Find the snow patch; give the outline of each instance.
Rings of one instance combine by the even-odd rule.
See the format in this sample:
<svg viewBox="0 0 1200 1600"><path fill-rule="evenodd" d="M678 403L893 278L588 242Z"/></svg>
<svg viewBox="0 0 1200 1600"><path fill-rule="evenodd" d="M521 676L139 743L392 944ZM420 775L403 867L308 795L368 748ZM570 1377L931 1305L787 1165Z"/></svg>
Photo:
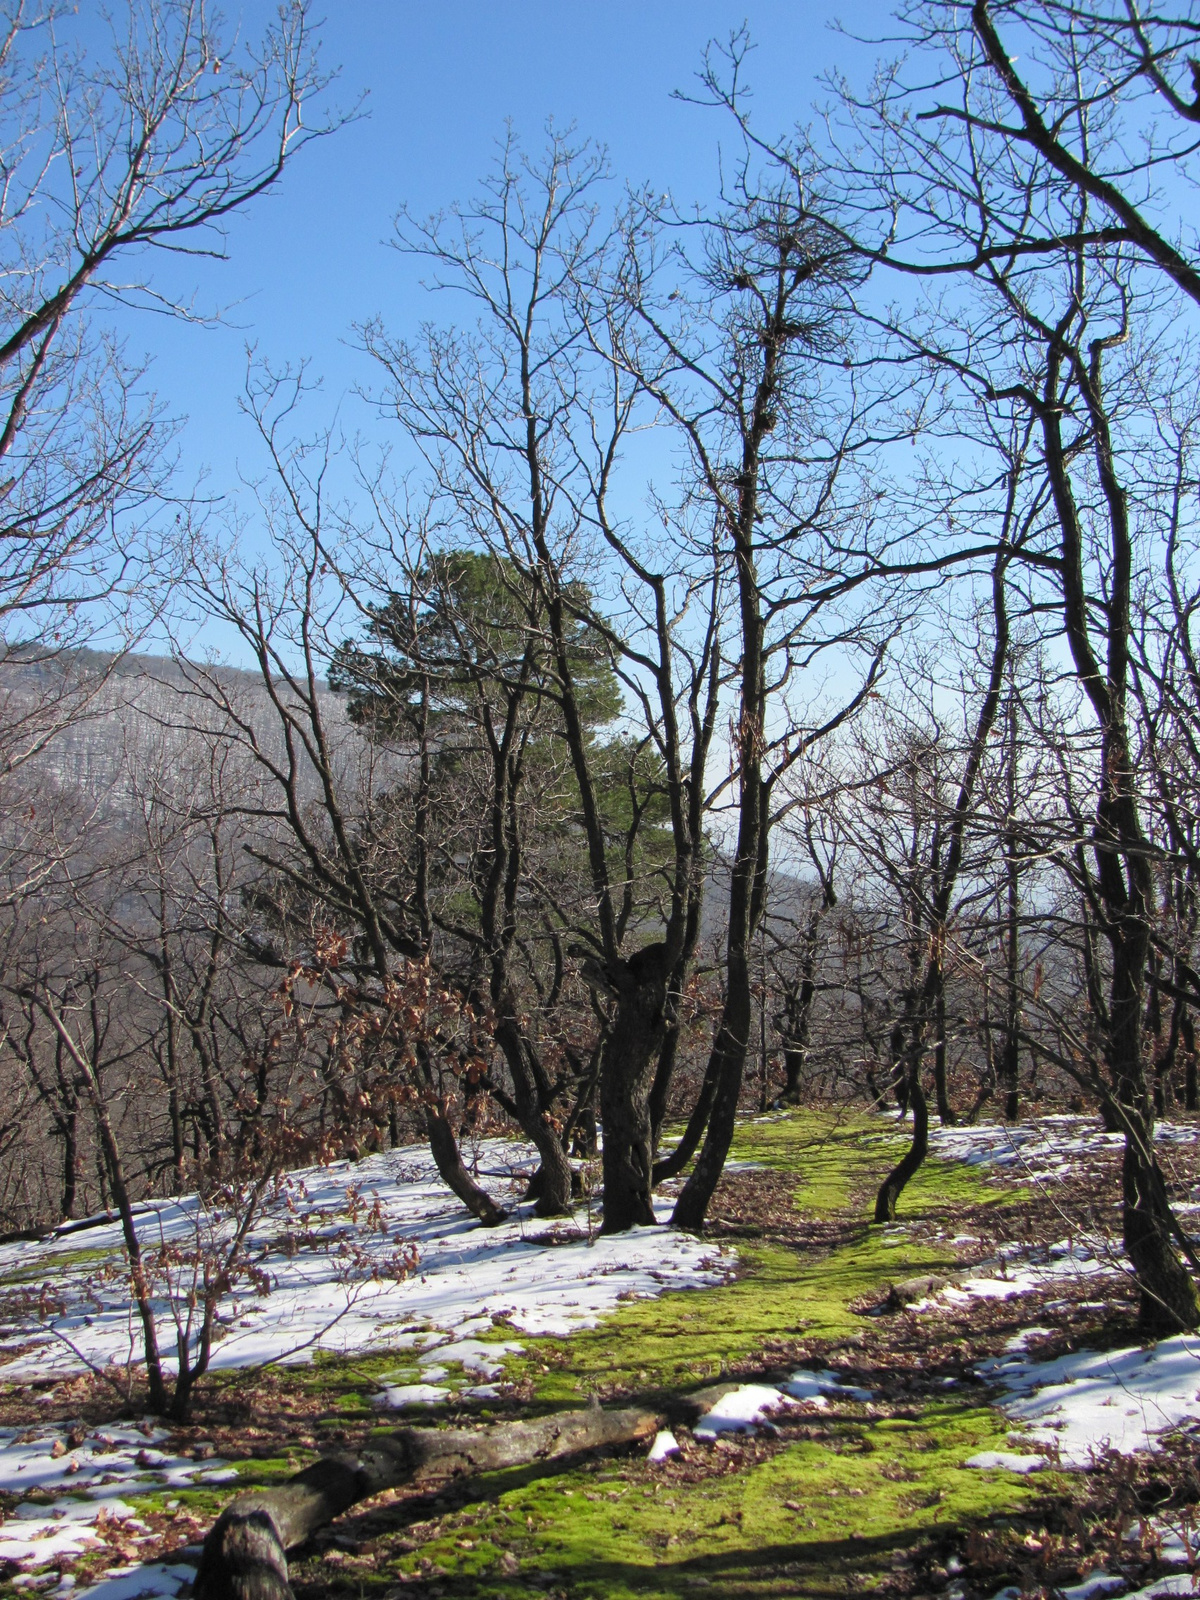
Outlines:
<svg viewBox="0 0 1200 1600"><path fill-rule="evenodd" d="M806 1400L821 1406L826 1405L826 1397L832 1394L844 1399L859 1401L868 1401L873 1398L874 1391L845 1384L838 1373L828 1370L816 1372L802 1369L794 1373L779 1387L784 1394L796 1400Z"/></svg>
<svg viewBox="0 0 1200 1600"><path fill-rule="evenodd" d="M1123 1148L1123 1135L1106 1133L1093 1117L1063 1114L1015 1124L987 1123L937 1128L930 1133L930 1152L943 1159L958 1161L971 1166L1007 1169L1036 1183L1060 1179L1086 1167L1088 1157L1117 1153ZM1156 1124L1154 1139L1163 1144L1195 1143L1200 1137L1200 1128L1166 1121Z"/></svg>
<svg viewBox="0 0 1200 1600"><path fill-rule="evenodd" d="M1042 1470L1048 1466L1048 1459L1041 1455L1029 1455L997 1451L983 1451L974 1455L965 1462L965 1467L986 1470L1004 1470L1020 1474L1028 1474Z"/></svg>
<svg viewBox="0 0 1200 1600"><path fill-rule="evenodd" d="M211 1367L217 1372L270 1362L309 1361L317 1349L346 1354L373 1349L426 1348L451 1336L462 1345L463 1366L482 1377L493 1377L510 1342L495 1341L493 1358L477 1335L496 1325L535 1336L562 1336L594 1324L621 1301L722 1282L732 1254L664 1226L559 1242L529 1233L530 1207L519 1207L497 1228L481 1229L442 1185L428 1151L409 1148L291 1174L292 1192L267 1208L253 1230L249 1245L273 1284L266 1296L234 1296L224 1303ZM7 1382L64 1375L136 1361L139 1346L136 1317L119 1275L99 1284L95 1256L83 1265L69 1259L81 1244L121 1259L120 1224L101 1218L85 1232L0 1246L0 1282L14 1271L42 1273L65 1309L48 1319L31 1308L7 1323L0 1338L0 1362ZM200 1201L194 1195L143 1211L137 1225L147 1247L193 1244L204 1217ZM481 1142L475 1161L511 1176L514 1186L526 1176L531 1154L524 1146L498 1140ZM387 1277L386 1266L401 1245L415 1245L419 1264L407 1278ZM348 1231L367 1268L349 1275L336 1241ZM371 1207L374 1227L354 1227L355 1210ZM169 1303L159 1305L165 1332L172 1333ZM439 1359L459 1360L446 1345ZM664 1223L672 1202L661 1202Z"/></svg>
<svg viewBox="0 0 1200 1600"><path fill-rule="evenodd" d="M647 1459L655 1462L660 1461L680 1452L680 1447L673 1434L668 1430L660 1430L656 1435Z"/></svg>
<svg viewBox="0 0 1200 1600"><path fill-rule="evenodd" d="M1007 1415L1019 1423L1032 1439L1057 1451L1062 1466L1085 1468L1106 1448L1125 1454L1153 1448L1162 1435L1200 1417L1200 1340L1180 1334L1149 1348L1135 1347L1106 1352L1080 1351L1045 1362L1033 1361L1019 1352L979 1364L978 1375L1001 1384L1008 1392L1000 1404Z"/></svg>
<svg viewBox="0 0 1200 1600"><path fill-rule="evenodd" d="M723 1433L747 1433L767 1420L769 1414L788 1406L789 1400L777 1387L758 1384L742 1385L723 1396L696 1425L693 1431L698 1438L713 1438Z"/></svg>
<svg viewBox="0 0 1200 1600"><path fill-rule="evenodd" d="M945 1304L965 1305L973 1300L1005 1300L1065 1282L1096 1281L1121 1274L1127 1265L1118 1241L1100 1238L1063 1240L1044 1248L1017 1244L1003 1246L995 1256L948 1286L909 1305L909 1311L920 1312ZM1027 1330L1028 1337L1039 1330Z"/></svg>
<svg viewBox="0 0 1200 1600"><path fill-rule="evenodd" d="M173 1600L186 1585L190 1585L196 1576L196 1568L190 1565L180 1564L149 1563L144 1565L111 1569L95 1584L81 1590L70 1589L74 1600L156 1600L160 1596L166 1600Z"/></svg>

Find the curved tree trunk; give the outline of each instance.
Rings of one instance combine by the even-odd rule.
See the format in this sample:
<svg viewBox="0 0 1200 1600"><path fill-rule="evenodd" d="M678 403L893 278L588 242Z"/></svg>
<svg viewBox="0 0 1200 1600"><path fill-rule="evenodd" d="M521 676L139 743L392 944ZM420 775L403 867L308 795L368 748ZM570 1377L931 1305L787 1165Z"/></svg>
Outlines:
<svg viewBox="0 0 1200 1600"><path fill-rule="evenodd" d="M471 1177L462 1161L454 1131L443 1110L438 1107L426 1105L426 1130L435 1164L442 1179L473 1215L485 1226L494 1226L504 1221L507 1215Z"/></svg>
<svg viewBox="0 0 1200 1600"><path fill-rule="evenodd" d="M913 1114L913 1131L909 1149L901 1160L885 1179L878 1192L874 1215L875 1224L894 1221L900 1194L923 1163L928 1153L928 1135L929 1129L928 1106L920 1078L920 1051L914 1050L908 1077L908 1096Z"/></svg>
<svg viewBox="0 0 1200 1600"><path fill-rule="evenodd" d="M697 1099L682 1137L672 1151L661 1160L655 1162L652 1174L652 1184L656 1186L678 1175L690 1161L704 1136L710 1116L719 1078L720 1061L714 1052L710 1057Z"/></svg>
<svg viewBox="0 0 1200 1600"><path fill-rule="evenodd" d="M677 1058L680 1033L680 1024L676 1019L669 1022L661 1047L649 1096L652 1148L657 1151L662 1127L665 1120L668 1097Z"/></svg>
<svg viewBox="0 0 1200 1600"><path fill-rule="evenodd" d="M709 1204L721 1175L734 1132L751 1026L751 1001L748 970L741 982L731 969L728 997L713 1052L717 1064L715 1093L706 1137L699 1157L674 1209L672 1221L676 1227L698 1232L703 1228Z"/></svg>
<svg viewBox="0 0 1200 1600"><path fill-rule="evenodd" d="M1121 1107L1126 1139L1122 1171L1123 1236L1126 1249L1135 1270L1140 1292L1139 1325L1145 1334L1169 1334L1195 1329L1200 1323L1200 1303L1193 1278L1175 1251L1173 1235L1176 1231L1163 1177L1153 1153L1152 1136L1146 1118Z"/></svg>
<svg viewBox="0 0 1200 1600"><path fill-rule="evenodd" d="M537 1150L540 1162L535 1212L544 1218L570 1213L572 1193L572 1169L561 1139L551 1120L544 1102L548 1097L548 1085L539 1084L538 1064L531 1061L529 1048L511 1007L511 995L505 994L505 1012L497 1018L495 1035L509 1069L513 1087L513 1102L522 1131Z"/></svg>

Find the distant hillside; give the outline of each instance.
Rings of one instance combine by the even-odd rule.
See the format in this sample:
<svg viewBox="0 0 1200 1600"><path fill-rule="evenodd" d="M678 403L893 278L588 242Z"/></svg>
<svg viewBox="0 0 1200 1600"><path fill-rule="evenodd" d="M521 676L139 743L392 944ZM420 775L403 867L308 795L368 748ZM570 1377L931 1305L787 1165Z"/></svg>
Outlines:
<svg viewBox="0 0 1200 1600"><path fill-rule="evenodd" d="M89 649L37 656L29 650L0 661L0 727L25 731L27 744L44 734L45 746L33 758L36 771L62 789L120 809L130 796L130 776L151 761L162 764L194 742L197 732L227 738L235 732L221 706L221 697L252 727L263 750L276 759L285 753L278 717L258 673L224 666L186 665L164 655L132 653L118 656ZM326 689L320 699L326 724L346 754L363 749L363 741L347 720L343 698Z"/></svg>

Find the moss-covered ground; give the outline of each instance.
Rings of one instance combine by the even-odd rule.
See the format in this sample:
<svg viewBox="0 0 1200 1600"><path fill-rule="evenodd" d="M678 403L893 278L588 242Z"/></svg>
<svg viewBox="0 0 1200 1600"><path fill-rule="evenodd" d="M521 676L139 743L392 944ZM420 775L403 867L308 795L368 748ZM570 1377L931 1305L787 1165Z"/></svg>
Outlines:
<svg viewBox="0 0 1200 1600"><path fill-rule="evenodd" d="M419 1422L525 1415L590 1402L645 1405L668 1413L682 1395L718 1380L777 1381L799 1367L832 1366L874 1395L782 1414L775 1432L705 1444L678 1430L683 1453L656 1464L632 1455L550 1473L532 1468L431 1497L394 1492L353 1510L297 1555L291 1567L299 1600L332 1594L361 1597L456 1596L503 1600L537 1591L564 1600L666 1600L704 1590L733 1597L831 1596L867 1592L907 1598L946 1587L960 1569L972 1574L965 1596L987 1595L1015 1577L1036 1583L1086 1567L1075 1483L1053 1471L1033 1479L966 1468L968 1456L1008 1445L1007 1425L971 1374L978 1356L1000 1348L1030 1309L992 1306L985 1327L931 1316L881 1314L890 1285L975 1259L998 1240L1033 1236L1038 1224L1027 1192L967 1168L930 1159L905 1192L895 1227L868 1226L874 1188L905 1146L905 1134L876 1117L801 1111L745 1121L711 1214L713 1241L736 1246L738 1266L722 1286L628 1302L594 1328L563 1339L530 1339L505 1365L506 1392L495 1402L422 1411ZM381 1377L411 1364L412 1356L393 1352L212 1381L202 1393L195 1424L175 1445L201 1440L239 1465L239 1487L279 1481L329 1445L357 1443L380 1421L370 1402ZM198 1537L232 1491L227 1487L144 1496L137 1509L168 1551ZM81 1584L104 1557L78 1567Z"/></svg>
<svg viewBox="0 0 1200 1600"><path fill-rule="evenodd" d="M883 1585L915 1559L933 1560L947 1539L1019 1514L1049 1485L963 1466L975 1451L1004 1446L1007 1427L974 1387L956 1388L899 1407L842 1402L781 1428L778 1438L697 1446L659 1465L638 1459L597 1463L549 1477L518 1473L485 1485L483 1500L370 1507L346 1520L340 1540L297 1564L297 1585L312 1592L339 1581L363 1593L418 1586L430 1593L514 1596L535 1587L576 1600L657 1600L707 1589L728 1596L834 1595ZM575 1403L585 1398L669 1406L672 1397L722 1377L781 1376L797 1363L855 1359L865 1320L855 1308L881 1296L893 1281L935 1272L955 1259L940 1222L1006 1205L1010 1196L961 1168L931 1161L905 1195L902 1226L883 1230L864 1223L873 1189L903 1147L903 1137L866 1118L798 1114L746 1123L739 1133L732 1160L762 1168L737 1174L748 1194L767 1176L812 1235L798 1249L782 1223L726 1194L724 1232L737 1239L740 1268L725 1286L628 1303L597 1327L563 1340L527 1341L525 1355L505 1369L525 1392L524 1410Z"/></svg>

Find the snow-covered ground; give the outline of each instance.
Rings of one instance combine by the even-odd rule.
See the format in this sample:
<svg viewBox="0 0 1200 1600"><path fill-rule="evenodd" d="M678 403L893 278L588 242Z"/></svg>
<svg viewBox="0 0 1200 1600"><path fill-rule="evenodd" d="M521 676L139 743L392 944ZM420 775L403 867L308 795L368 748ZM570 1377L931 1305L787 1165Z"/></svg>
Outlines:
<svg viewBox="0 0 1200 1600"><path fill-rule="evenodd" d="M21 1496L35 1490L56 1494L52 1501L21 1501L10 1518L0 1523L0 1562L17 1565L16 1587L41 1587L58 1596L73 1592L74 1580L58 1573L83 1554L111 1542L126 1553L153 1536L128 1500L150 1493L230 1482L238 1477L236 1470L223 1460L176 1457L157 1448L169 1435L149 1421L141 1425L115 1425L94 1429L0 1429L0 1491ZM194 1575L194 1568L183 1564L150 1563L111 1569L99 1584L84 1592L98 1600L132 1600L141 1593L173 1597ZM44 1579L32 1573L53 1566Z"/></svg>
<svg viewBox="0 0 1200 1600"><path fill-rule="evenodd" d="M1002 1384L1006 1392L1000 1406L1022 1430L1022 1438L1041 1444L1051 1453L1046 1457L988 1452L968 1460L967 1466L1027 1472L1049 1465L1052 1456L1064 1468L1087 1468L1107 1449L1123 1454L1155 1448L1164 1434L1200 1419L1200 1338L1178 1336L1148 1348L1137 1347L1107 1352L1076 1352L1044 1363L1028 1359L1024 1346L1037 1330L1031 1328L1011 1341L1009 1352L980 1368L980 1374ZM1100 1600L1101 1596L1125 1595L1125 1600L1164 1600L1169 1596L1195 1596L1200 1590L1200 1574L1185 1570L1168 1573L1130 1595L1123 1575L1100 1571L1061 1592L1064 1600ZM1157 1517L1149 1524L1161 1564L1191 1569L1197 1558L1197 1539L1191 1523ZM1021 1600L1020 1589L1002 1589L992 1600ZM1139 1538L1141 1526L1130 1529L1129 1538Z"/></svg>
<svg viewBox="0 0 1200 1600"><path fill-rule="evenodd" d="M346 1353L387 1350L412 1363L384 1376L377 1402L385 1406L440 1401L454 1388L476 1396L494 1395L505 1357L523 1348L514 1334L562 1336L595 1323L621 1301L722 1282L733 1254L660 1226L607 1238L590 1232L587 1215L546 1224L522 1205L498 1228L481 1229L441 1184L427 1151L408 1149L299 1173L264 1212L251 1237L251 1252L268 1288L229 1297L212 1366L224 1370L310 1359L316 1349ZM166 1435L149 1424L142 1428L0 1430L0 1489L64 1491L52 1504L23 1502L0 1528L0 1559L29 1570L24 1585L60 1597L74 1592L72 1578L33 1571L70 1561L114 1529L123 1551L147 1536L129 1499L163 1489L227 1481L237 1474L227 1463L168 1457L155 1448ZM120 1226L106 1221L42 1240L0 1245L0 1283L16 1312L0 1328L0 1373L6 1381L43 1380L138 1359L138 1331L123 1272ZM146 1249L170 1245L186 1251L204 1242L210 1221L194 1196L143 1210L138 1231ZM133 1600L142 1595L174 1596L194 1572L185 1565L155 1563L111 1569L86 1595L92 1600ZM477 1149L481 1178L509 1204L530 1168L528 1150L494 1140ZM404 1277L391 1276L392 1263L412 1248L416 1262ZM164 1351L172 1347L170 1305L161 1300Z"/></svg>
<svg viewBox="0 0 1200 1600"><path fill-rule="evenodd" d="M1047 1330L1029 1326L1011 1340L1005 1354L978 1367L979 1375L1001 1387L1000 1407L1020 1430L1013 1452L982 1452L965 1463L969 1466L1026 1473L1054 1463L1070 1468L1086 1468L1109 1449L1123 1454L1155 1448L1163 1435L1200 1419L1200 1339L1180 1336L1154 1345L1101 1352L1082 1350L1041 1362L1029 1355L1028 1341ZM931 1135L931 1149L938 1157L978 1167L1002 1169L1017 1182L1044 1183L1087 1171L1094 1158L1119 1152L1123 1137L1105 1133L1094 1118L1062 1115L1014 1125L997 1123L936 1129ZM983 1299L1007 1299L1071 1284L1103 1297L1104 1282L1131 1271L1118 1239L1078 1235L1045 1248L1016 1243L1004 1246L948 1287L913 1305L914 1312ZM1200 1140L1200 1125L1160 1122L1154 1134L1161 1153ZM1089 1595L1124 1587L1122 1580L1101 1573ZM1154 1585L1146 1595L1174 1592ZM1072 1600L1088 1600L1081 1590Z"/></svg>
<svg viewBox="0 0 1200 1600"><path fill-rule="evenodd" d="M1095 1116L1059 1114L1015 1124L989 1123L934 1128L930 1134L930 1150L935 1156L973 1166L1005 1169L1012 1178L1040 1182L1063 1178L1086 1167L1089 1157L1118 1154L1123 1145L1123 1135L1106 1133ZM1163 1147L1200 1141L1200 1126L1162 1121L1155 1127L1155 1142Z"/></svg>
<svg viewBox="0 0 1200 1600"><path fill-rule="evenodd" d="M1079 1351L1048 1361L1035 1361L1021 1347L980 1366L980 1375L1004 1387L1003 1409L1030 1439L1055 1451L1062 1466L1087 1467L1106 1449L1125 1454L1153 1448L1163 1434L1200 1418L1200 1338L1180 1335L1149 1347L1133 1347L1107 1352Z"/></svg>
<svg viewBox="0 0 1200 1600"><path fill-rule="evenodd" d="M770 1422L771 1416L802 1403L825 1409L830 1398L854 1401L869 1401L873 1396L873 1391L845 1384L838 1373L828 1370L814 1371L801 1368L779 1385L757 1383L740 1385L722 1396L694 1427L695 1437L702 1439L712 1439L723 1433L749 1432Z"/></svg>
<svg viewBox="0 0 1200 1600"><path fill-rule="evenodd" d="M497 1228L481 1229L441 1184L427 1150L407 1149L293 1174L289 1189L269 1205L251 1235L251 1254L269 1286L264 1294L247 1287L224 1304L213 1370L310 1359L317 1349L342 1353L421 1347L442 1343L441 1361L492 1377L460 1342L509 1331L558 1337L595 1322L622 1300L719 1283L733 1258L690 1235L650 1227L611 1237L589 1233L587 1219L542 1223L524 1206ZM65 1375L138 1360L140 1331L121 1272L121 1227L109 1222L31 1243L0 1245L0 1288L19 1274L24 1299L0 1329L0 1372L8 1382ZM139 1235L148 1250L163 1244L187 1250L206 1236L209 1221L195 1196L147 1210L139 1219ZM479 1162L494 1190L503 1194L529 1165L526 1149L496 1140L479 1146ZM412 1246L416 1266L397 1280L392 1265ZM164 1352L175 1343L163 1284Z"/></svg>
<svg viewBox="0 0 1200 1600"><path fill-rule="evenodd" d="M1086 1284L1101 1293L1103 1280L1127 1274L1130 1269L1119 1241L1099 1236L1063 1240L1047 1246L1014 1243L1000 1247L996 1254L936 1293L913 1302L909 1309L918 1313L942 1305L962 1305L977 1299L1007 1300L1024 1294L1070 1284Z"/></svg>

